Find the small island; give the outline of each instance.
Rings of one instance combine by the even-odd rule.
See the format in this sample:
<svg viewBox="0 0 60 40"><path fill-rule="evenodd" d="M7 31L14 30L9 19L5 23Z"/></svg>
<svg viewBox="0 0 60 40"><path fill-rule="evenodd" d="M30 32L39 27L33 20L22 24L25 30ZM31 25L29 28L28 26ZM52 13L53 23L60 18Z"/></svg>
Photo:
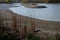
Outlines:
<svg viewBox="0 0 60 40"><path fill-rule="evenodd" d="M25 7L30 8L48 8L44 5L39 5L36 3L27 3L29 4L24 4Z"/></svg>

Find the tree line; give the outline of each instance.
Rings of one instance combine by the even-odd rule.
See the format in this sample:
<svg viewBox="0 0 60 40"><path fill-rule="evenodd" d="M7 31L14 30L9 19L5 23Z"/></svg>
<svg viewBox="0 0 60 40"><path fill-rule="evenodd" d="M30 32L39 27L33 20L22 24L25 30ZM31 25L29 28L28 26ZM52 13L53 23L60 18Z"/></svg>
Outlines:
<svg viewBox="0 0 60 40"><path fill-rule="evenodd" d="M30 3L60 3L60 0L21 0L21 2Z"/></svg>
<svg viewBox="0 0 60 40"><path fill-rule="evenodd" d="M14 0L13 2L12 1L13 0L0 0L0 2L11 2L13 3L14 2L18 2L25 3L60 3L60 0L20 0L16 1Z"/></svg>

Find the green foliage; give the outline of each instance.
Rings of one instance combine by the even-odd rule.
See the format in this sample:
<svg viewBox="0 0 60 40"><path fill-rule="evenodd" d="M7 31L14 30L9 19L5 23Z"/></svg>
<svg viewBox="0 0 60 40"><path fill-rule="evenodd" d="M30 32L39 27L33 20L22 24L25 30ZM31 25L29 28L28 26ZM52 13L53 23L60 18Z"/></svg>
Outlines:
<svg viewBox="0 0 60 40"><path fill-rule="evenodd" d="M31 33L27 33L24 39L25 40L40 40L40 38L36 36Z"/></svg>

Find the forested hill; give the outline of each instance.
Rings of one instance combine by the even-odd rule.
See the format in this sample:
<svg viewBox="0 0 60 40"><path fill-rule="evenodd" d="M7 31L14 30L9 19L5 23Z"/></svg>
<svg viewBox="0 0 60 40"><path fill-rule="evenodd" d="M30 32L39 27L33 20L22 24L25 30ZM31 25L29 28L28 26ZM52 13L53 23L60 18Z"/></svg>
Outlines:
<svg viewBox="0 0 60 40"><path fill-rule="evenodd" d="M10 3L16 2L27 3L60 3L60 0L0 0L0 3L7 3L5 2Z"/></svg>
<svg viewBox="0 0 60 40"><path fill-rule="evenodd" d="M60 0L21 0L21 2L25 2L32 3L60 3Z"/></svg>

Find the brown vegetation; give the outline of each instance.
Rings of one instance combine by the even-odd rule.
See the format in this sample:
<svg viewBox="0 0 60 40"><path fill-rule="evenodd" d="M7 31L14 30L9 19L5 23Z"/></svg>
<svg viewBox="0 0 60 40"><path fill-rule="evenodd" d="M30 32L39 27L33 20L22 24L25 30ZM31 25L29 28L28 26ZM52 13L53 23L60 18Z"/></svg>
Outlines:
<svg viewBox="0 0 60 40"><path fill-rule="evenodd" d="M41 20L28 17L16 14L11 12L12 11L6 10L0 10L0 17L1 21L0 19L1 23L2 21L1 25L7 27L12 28L10 29L14 29L15 26L17 30L22 30L20 28L24 29L22 28L26 26L28 31L29 29L31 32L31 26L34 26L31 24L34 24L36 29L36 26L38 28L46 30L58 31L59 33L60 29L60 22L51 21ZM15 16L14 17L14 15L15 15ZM15 20L15 18L16 18L16 19Z"/></svg>
<svg viewBox="0 0 60 40"><path fill-rule="evenodd" d="M7 34L8 35L8 34L15 34L16 33L17 35L20 35L20 37L24 37L27 32L31 32L31 33L34 32L34 29L39 28L39 29L44 29L44 30L39 31L39 32L35 33L38 34L37 36L41 37L41 40L45 40L45 39L48 40L49 39L50 40L50 38L53 38L54 35L58 32L59 33L60 30L60 22L55 22L55 21L46 21L46 20L40 20L40 19L30 18L30 17L26 17L26 16L18 15L18 14L13 13L10 10L0 10L0 29L2 32L9 33ZM47 30L47 31L49 30L54 32L54 31L56 32L55 34L53 33L53 34L50 34L49 32L45 33L45 32L41 32L45 30ZM57 35L56 40L59 40L60 37L59 35ZM59 37L58 39L57 37ZM50 36L47 35L50 35ZM50 37L50 36L52 36ZM1 29L2 29L2 30ZM3 33L4 34L4 33ZM10 35L11 36L11 35ZM44 39L43 39L44 38Z"/></svg>
<svg viewBox="0 0 60 40"><path fill-rule="evenodd" d="M40 32L43 33L45 33L41 31L47 30L48 31L49 30L55 32L57 32L55 34L58 32L60 33L59 30L60 32L60 22L50 21L42 20L28 17L16 14L11 12L12 11L6 10L0 10L0 26L7 28L9 28L6 30L11 29L7 32L14 33L16 32L22 36L25 36L22 34L26 34L28 32L35 32L33 31L37 28L38 29L44 29L40 31L38 32L40 35ZM48 32L47 32L47 33L51 34ZM54 33L53 32L53 34L54 34Z"/></svg>

